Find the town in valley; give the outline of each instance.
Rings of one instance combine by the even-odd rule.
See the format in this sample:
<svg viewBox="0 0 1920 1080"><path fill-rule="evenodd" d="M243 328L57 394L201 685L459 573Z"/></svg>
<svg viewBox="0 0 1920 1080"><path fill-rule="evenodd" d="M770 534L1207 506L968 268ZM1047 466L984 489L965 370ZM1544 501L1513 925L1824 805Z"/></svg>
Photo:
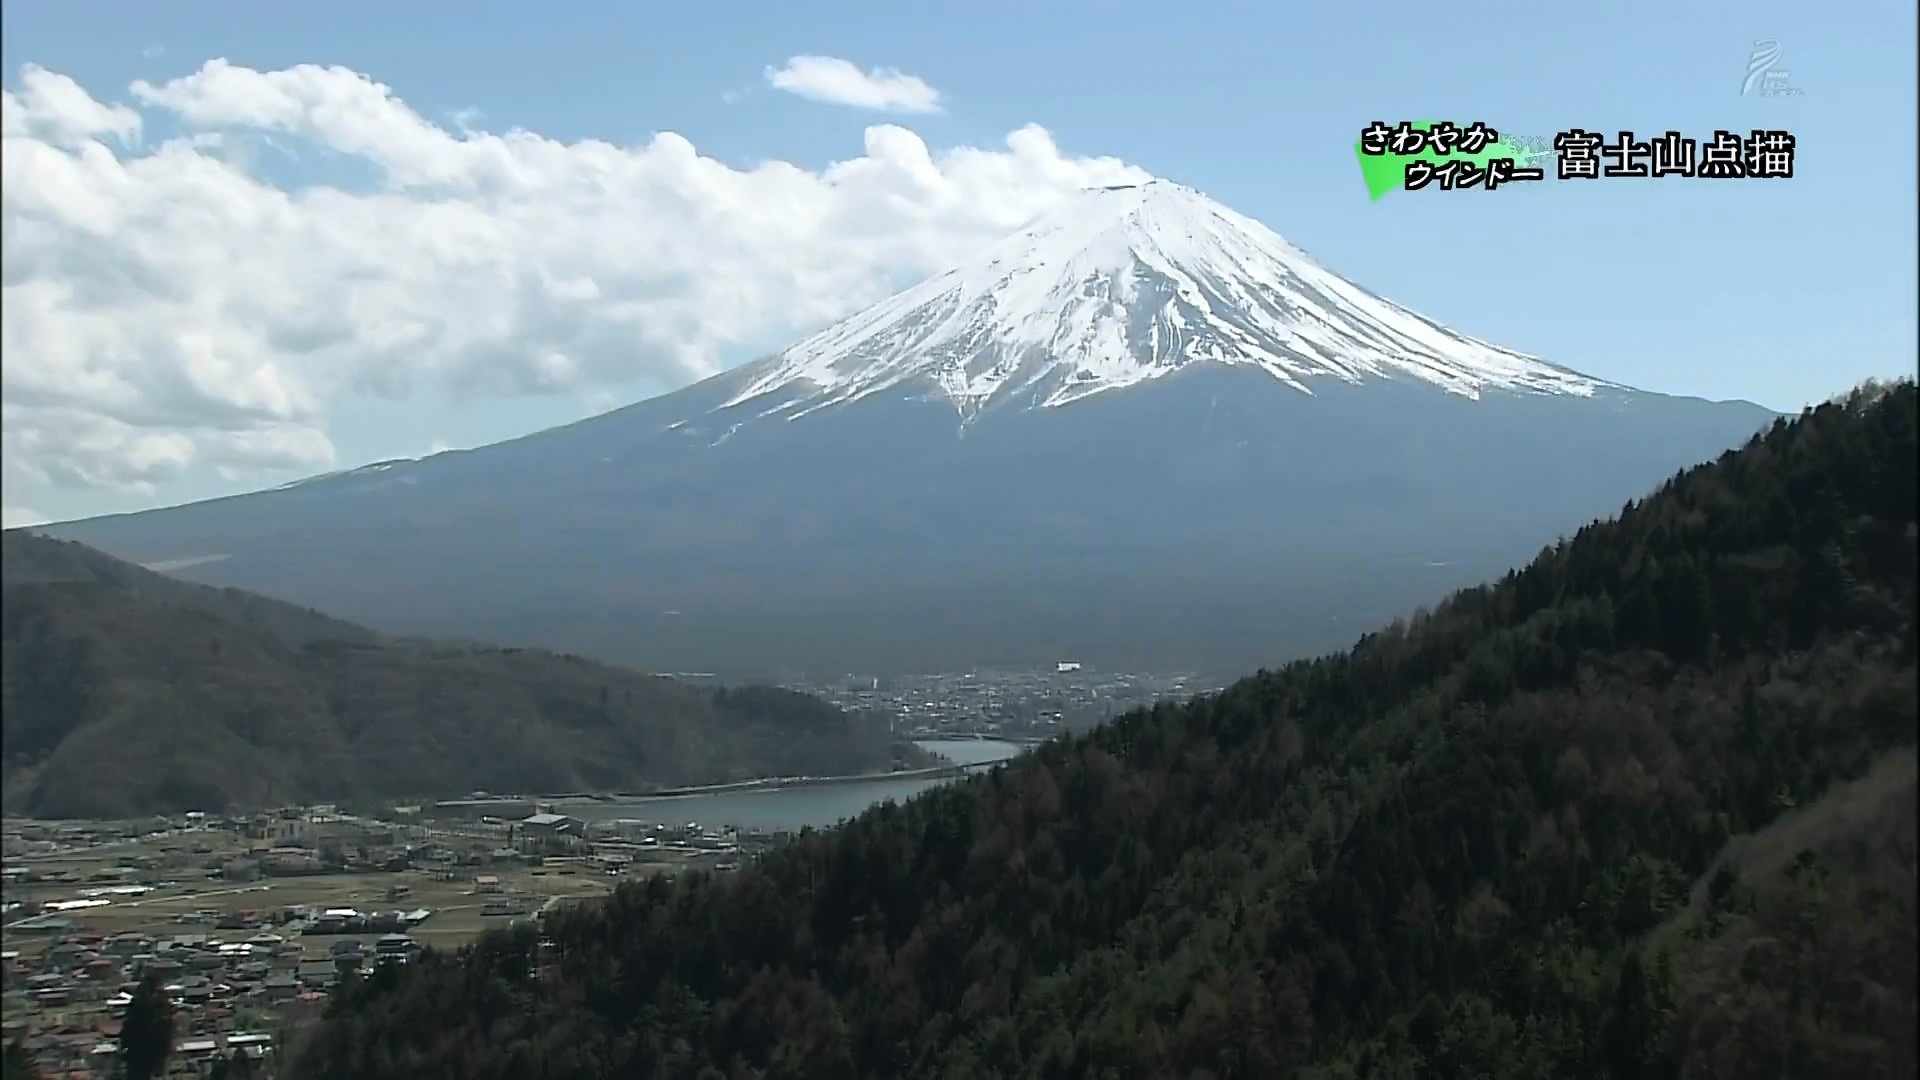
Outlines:
<svg viewBox="0 0 1920 1080"><path fill-rule="evenodd" d="M4 1043L18 1042L48 1075L109 1076L116 1064L118 1024L140 978L155 974L175 1006L179 1030L173 1069L193 1076L238 1052L256 1061L255 1077L272 1075L275 1051L316 1018L338 980L380 964L405 963L423 948L454 949L486 929L536 919L557 904L604 894L623 879L700 868L723 873L792 838L796 828L740 828L727 821L651 820L602 808L605 793L523 794L474 793L404 805L287 807L224 813L195 812L118 822L7 820L4 825ZM1086 729L1129 709L1211 689L1198 676L1099 672L1062 660L1042 669L788 682L845 710L885 715L895 733L932 753L974 740L1004 745L1008 753L1063 733ZM955 755L952 767L899 771L941 779L992 762ZM858 784L866 777L767 779L768 796L784 781Z"/></svg>

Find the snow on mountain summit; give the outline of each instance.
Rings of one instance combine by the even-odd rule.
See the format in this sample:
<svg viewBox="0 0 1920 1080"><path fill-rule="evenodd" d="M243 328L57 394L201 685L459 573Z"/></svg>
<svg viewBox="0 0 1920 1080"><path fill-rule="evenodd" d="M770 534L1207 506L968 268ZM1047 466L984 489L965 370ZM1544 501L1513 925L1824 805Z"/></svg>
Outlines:
<svg viewBox="0 0 1920 1080"><path fill-rule="evenodd" d="M1252 366L1307 394L1313 379L1417 378L1470 398L1490 389L1588 396L1607 383L1453 332L1333 275L1268 228L1187 187L1155 180L1145 184L1088 190L998 243L975 260L932 277L801 341L753 369L726 408L784 390L772 413L793 417L905 384L925 386L948 398L965 417L1005 401L1049 408L1164 376L1193 364Z"/></svg>

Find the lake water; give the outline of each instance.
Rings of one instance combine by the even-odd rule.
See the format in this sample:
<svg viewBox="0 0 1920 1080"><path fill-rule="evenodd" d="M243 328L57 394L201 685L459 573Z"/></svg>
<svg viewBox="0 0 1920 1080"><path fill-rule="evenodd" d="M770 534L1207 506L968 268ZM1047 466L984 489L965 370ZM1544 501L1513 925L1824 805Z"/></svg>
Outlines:
<svg viewBox="0 0 1920 1080"><path fill-rule="evenodd" d="M1022 745L993 739L931 739L917 741L915 745L926 751L939 755L957 764L966 765L1000 761L1010 759L1026 748Z"/></svg>
<svg viewBox="0 0 1920 1080"><path fill-rule="evenodd" d="M878 779L767 790L701 793L567 807L567 812L588 820L632 819L656 823L698 823L707 827L730 826L749 829L772 830L829 827L889 798L900 803L949 779ZM916 744L961 765L1010 759L1025 748L1017 743L984 740L924 740Z"/></svg>

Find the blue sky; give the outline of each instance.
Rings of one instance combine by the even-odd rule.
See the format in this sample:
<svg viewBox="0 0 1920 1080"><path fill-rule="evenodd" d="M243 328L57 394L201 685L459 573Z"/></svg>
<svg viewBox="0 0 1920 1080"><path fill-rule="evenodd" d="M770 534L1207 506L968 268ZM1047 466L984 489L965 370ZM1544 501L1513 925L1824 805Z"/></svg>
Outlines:
<svg viewBox="0 0 1920 1080"><path fill-rule="evenodd" d="M1005 152L1008 133L1038 123L1067 157L1109 157L1197 188L1276 229L1339 274L1462 331L1640 388L1798 408L1868 377L1912 374L1915 362L1914 7L1911 3L1305 4L758 4L726 12L711 7L588 3L428 5L149 5L99 6L18 0L5 7L0 46L10 93L28 64L70 77L96 99L135 107L144 121L140 152L201 124L135 99L129 84L183 79L217 56L258 72L336 64L379 81L430 122L640 147L667 130L736 171L780 161L814 173L863 153L863 132L877 123L910 128L935 152L964 145ZM713 331L700 359L651 369L613 365L563 376L490 379L467 350L455 390L412 373L385 387L377 370L262 387L245 408L320 432L336 467L511 437L685 382L700 371L743 361L831 311L781 296L795 314ZM1485 121L1506 133L1548 137L1565 127L1638 131L1787 128L1799 139L1797 175L1789 181L1608 181L1528 185L1492 193L1397 192L1370 204L1350 148L1365 122L1436 117ZM60 424L10 378L5 505L58 519L261 487L318 470L293 434L231 436L232 427L122 402L96 432L64 401ZM803 54L902 70L939 91L940 112L886 113L811 100L770 87L766 70ZM323 184L374 195L381 175L351 158L302 151L298 131L234 140L226 160L281 191ZM1740 95L1755 40L1777 39L1794 97ZM874 275L907 275L909 261L875 256ZM10 337L6 367L39 360ZM122 444L144 453L134 465L104 460ZM939 242L960 251L969 232L955 225ZM223 362L237 384L270 379ZM169 438L128 441L144 422ZM178 378L122 381L177 389Z"/></svg>

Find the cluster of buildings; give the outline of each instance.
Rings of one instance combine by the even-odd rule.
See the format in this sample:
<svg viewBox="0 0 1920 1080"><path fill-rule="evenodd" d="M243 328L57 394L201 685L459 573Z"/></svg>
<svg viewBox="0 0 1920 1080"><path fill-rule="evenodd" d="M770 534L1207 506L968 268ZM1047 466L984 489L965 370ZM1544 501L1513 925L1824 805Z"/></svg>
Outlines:
<svg viewBox="0 0 1920 1080"><path fill-rule="evenodd" d="M4 1042L19 1041L46 1076L107 1075L118 1048L119 1026L136 985L146 976L156 977L175 1008L176 1066L186 1076L238 1050L257 1060L271 1056L280 1035L317 1009L341 976L384 963L406 963L420 948L407 931L432 914L428 911L364 913L355 910L295 907L264 916L245 912L219 921L237 926L231 934L186 931L159 935L133 931L109 935L72 931L36 950L7 949L3 954ZM334 939L319 957L299 941L303 935L369 935Z"/></svg>
<svg viewBox="0 0 1920 1080"><path fill-rule="evenodd" d="M560 899L522 891L542 873L620 876L639 864L704 864L722 872L793 838L789 831L713 829L701 825L585 820L527 799L476 794L473 798L398 809L383 821L316 807L228 817L193 814L116 823L6 821L0 880L6 939L0 989L5 1005L0 1042L20 1044L45 1076L115 1076L119 1026L134 989L145 976L157 977L176 1008L175 1075L196 1076L238 1052L263 1063L254 1076L270 1076L275 1048L320 1008L342 975L384 963L404 963L418 952L412 932L435 914L412 894L455 888L484 916L537 916ZM248 890L277 897L265 910L182 910L138 931L111 933L89 928L88 908L215 891ZM264 879L412 871L411 885L390 877L383 911L289 902L310 886L300 880L253 884ZM306 896L327 895L320 877Z"/></svg>
<svg viewBox="0 0 1920 1080"><path fill-rule="evenodd" d="M474 821L502 829L508 846L531 851L571 847L588 839L588 823L577 817L540 810L540 804L529 797L476 795L469 798L442 800L433 805L433 818Z"/></svg>
<svg viewBox="0 0 1920 1080"><path fill-rule="evenodd" d="M29 955L10 948L0 955L5 1006L0 1040L21 1045L44 1076L112 1075L121 1023L138 982L150 974L159 980L174 1006L176 1039L173 1066L177 1075L197 1075L217 1058L229 1060L236 1051L268 1065L283 1031L305 1010L317 1009L337 973L331 964L323 979L316 965L305 962L303 948L283 934L261 931L228 937L189 933L158 937L133 931L110 936L78 932Z"/></svg>
<svg viewBox="0 0 1920 1080"><path fill-rule="evenodd" d="M823 684L790 683L790 688L822 697L847 710L886 715L896 733L917 738L937 738L964 735L1018 739L1048 738L1065 730L1084 730L1136 707L1184 698L1217 688L1195 676L1090 671L1078 662L1062 661L1045 670L984 670L959 673L877 677L854 677Z"/></svg>
<svg viewBox="0 0 1920 1080"><path fill-rule="evenodd" d="M499 859L565 855L614 873L661 851L722 857L732 854L749 855L777 847L793 839L791 830L712 827L697 822L671 823L624 820L587 820L567 814L538 810L539 803L528 797L477 795L466 799L444 800L434 804L433 815L444 823L434 826L435 834L497 837L501 845L493 854ZM461 832L457 822L468 822L476 831Z"/></svg>
<svg viewBox="0 0 1920 1080"><path fill-rule="evenodd" d="M0 867L5 926L3 1043L19 1043L45 1076L113 1076L120 1022L135 986L148 975L158 978L176 1007L175 1071L193 1076L237 1052L267 1063L253 1075L268 1076L275 1046L322 1003L341 975L377 964L406 962L419 951L411 932L435 912L414 902L410 886L396 882L385 889L389 911L295 903L304 883L247 884L265 878L410 869L462 883L484 881L493 860L480 844L437 835L424 824L366 820L323 807L226 818L195 814L117 823L7 821L4 830L5 862ZM177 910L149 919L109 916L103 908L175 896L259 891L261 908L235 908ZM484 899L507 913L522 910L526 903L504 894ZM506 851L508 860L526 862L517 851ZM132 924L140 930L107 931Z"/></svg>

